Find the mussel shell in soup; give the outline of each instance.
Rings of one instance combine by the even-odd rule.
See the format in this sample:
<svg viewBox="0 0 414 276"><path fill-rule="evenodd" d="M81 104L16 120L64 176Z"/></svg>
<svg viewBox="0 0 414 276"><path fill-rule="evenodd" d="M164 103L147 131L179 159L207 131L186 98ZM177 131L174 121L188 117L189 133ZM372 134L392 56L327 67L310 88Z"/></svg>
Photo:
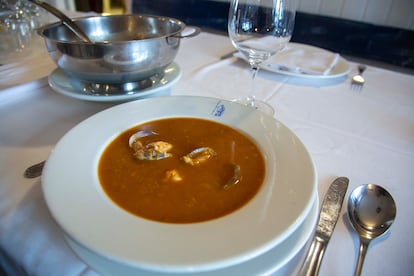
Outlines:
<svg viewBox="0 0 414 276"><path fill-rule="evenodd" d="M137 216L158 222L179 223L192 223L206 221L221 217L239 209L255 196L263 182L265 174L265 161L257 145L245 134L235 129L220 123L204 119L192 118L169 118L147 122L128 129L112 140L104 150L100 158L98 166L98 174L100 183L108 197L121 208Z"/></svg>

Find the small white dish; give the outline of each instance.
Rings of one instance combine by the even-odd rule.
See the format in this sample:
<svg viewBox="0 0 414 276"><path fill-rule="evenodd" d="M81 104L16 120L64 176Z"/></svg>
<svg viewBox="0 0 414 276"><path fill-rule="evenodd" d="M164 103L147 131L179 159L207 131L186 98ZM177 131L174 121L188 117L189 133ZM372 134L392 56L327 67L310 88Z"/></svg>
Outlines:
<svg viewBox="0 0 414 276"><path fill-rule="evenodd" d="M107 258L127 265L144 269L177 273L213 270L241 263L260 255L281 243L293 234L308 215L317 194L317 179L314 165L308 152L296 135L274 118L237 103L212 98L183 96L171 96L150 98L118 105L97 114L80 123L65 135L57 144L47 161L42 176L42 185L47 204L53 216L68 236L87 248ZM189 224L174 224L160 223L143 219L128 213L116 205L107 197L98 180L97 167L100 156L107 145L123 131L141 123L166 117L191 117L207 119L228 125L249 135L257 144L261 150L265 159L266 173L263 185L253 199L240 209L226 216L206 222Z"/></svg>
<svg viewBox="0 0 414 276"><path fill-rule="evenodd" d="M302 224L288 238L278 245L263 254L239 264L215 270L209 271L191 273L191 272L184 274L190 276L194 275L201 276L256 275L270 275L278 270L288 263L302 249L313 233L318 215L318 198L316 197L311 210ZM76 254L87 264L99 273L103 275L111 275L134 276L140 275L151 276L166 276L172 274L155 271L146 270L130 266L114 261L112 261L89 250L76 242L69 237L65 236L66 241Z"/></svg>
<svg viewBox="0 0 414 276"><path fill-rule="evenodd" d="M107 102L128 101L152 96L166 91L180 79L182 73L179 67L176 63L173 63L164 69L164 73L139 82L140 86L135 87L134 84L123 84L118 86L112 85L99 85L86 83L68 75L61 69L57 68L49 75L48 80L50 87L55 91L66 96L82 100L101 102ZM104 93L105 90L116 90L117 93ZM129 86L133 86L121 94L123 87L127 88Z"/></svg>
<svg viewBox="0 0 414 276"><path fill-rule="evenodd" d="M339 55L318 47L304 44L290 42L283 51L271 57L262 64L260 68L267 71L285 75L306 78L326 79L342 77L348 74L351 68L346 60ZM331 61L323 62L319 59L332 59L333 64L330 64ZM323 74L323 70L327 70L326 74ZM286 67L283 71L284 65Z"/></svg>

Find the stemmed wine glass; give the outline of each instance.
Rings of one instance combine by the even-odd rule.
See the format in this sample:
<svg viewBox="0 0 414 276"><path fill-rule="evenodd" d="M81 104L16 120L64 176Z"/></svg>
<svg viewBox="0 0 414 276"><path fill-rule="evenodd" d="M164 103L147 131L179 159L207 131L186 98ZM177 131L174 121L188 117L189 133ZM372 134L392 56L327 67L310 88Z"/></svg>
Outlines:
<svg viewBox="0 0 414 276"><path fill-rule="evenodd" d="M295 0L231 0L228 23L228 33L233 45L244 57L250 63L252 74L252 86L250 94L244 98L235 100L271 115L274 115L274 109L268 104L255 98L254 89L255 78L258 72L261 63L284 48L289 41L293 32L295 13Z"/></svg>

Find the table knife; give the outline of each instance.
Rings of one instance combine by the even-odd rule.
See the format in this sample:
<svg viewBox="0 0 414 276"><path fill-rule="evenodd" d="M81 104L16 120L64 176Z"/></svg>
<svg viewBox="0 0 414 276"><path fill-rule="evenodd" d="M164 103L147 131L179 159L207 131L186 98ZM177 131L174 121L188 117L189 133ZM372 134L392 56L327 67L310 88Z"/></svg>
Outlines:
<svg viewBox="0 0 414 276"><path fill-rule="evenodd" d="M285 65L280 64L268 63L263 63L265 64L261 67L266 67L279 71L287 72L299 75L324 75L320 72L311 70L298 67L293 67ZM238 51L239 50L235 50L235 51L230 52L221 56L219 60L223 60L234 56L244 59L241 55L237 55Z"/></svg>
<svg viewBox="0 0 414 276"><path fill-rule="evenodd" d="M285 65L272 63L265 63L261 66L264 67L271 68L278 71L282 71L291 73L299 75L324 75L320 72L311 70L298 67L293 67Z"/></svg>
<svg viewBox="0 0 414 276"><path fill-rule="evenodd" d="M339 177L331 184L324 198L312 242L309 248L309 251L299 272L298 275L303 276L311 276L318 275L319 269L324 253L337 222L342 206L343 201L348 187L349 179L345 177Z"/></svg>
<svg viewBox="0 0 414 276"><path fill-rule="evenodd" d="M235 50L231 52L225 54L220 57L220 60L223 60L234 56L234 53L235 55L238 51L239 50Z"/></svg>

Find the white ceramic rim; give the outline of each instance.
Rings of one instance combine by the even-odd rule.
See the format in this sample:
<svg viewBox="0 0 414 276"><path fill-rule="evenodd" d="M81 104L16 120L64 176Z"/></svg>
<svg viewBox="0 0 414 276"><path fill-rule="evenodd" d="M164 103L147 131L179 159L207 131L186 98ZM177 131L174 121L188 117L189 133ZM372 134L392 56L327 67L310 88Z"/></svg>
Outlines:
<svg viewBox="0 0 414 276"><path fill-rule="evenodd" d="M213 98L186 96L152 98L121 104L101 112L85 120L72 129L59 141L46 162L42 178L42 186L47 204L57 222L70 237L86 247L110 259L130 265L152 270L173 272L206 271L240 263L264 253L290 236L303 221L311 208L317 191L317 179L314 165L308 152L297 136L277 120L240 104ZM168 117L192 117L208 119L229 125L249 135L258 145L264 155L266 163L266 174L264 183L256 196L242 208L226 216L206 222L190 224L170 224L154 222L137 217L121 209L108 198L102 189L97 177L96 170L100 155L108 143L125 130L138 124L152 120Z"/></svg>
<svg viewBox="0 0 414 276"><path fill-rule="evenodd" d="M319 201L316 196L312 208L306 218L298 228L286 239L278 245L261 255L242 263L216 270L183 274L189 276L195 275L204 276L217 276L240 275L270 275L278 270L288 263L305 245L313 233L318 216L319 210ZM69 245L75 252L78 256L99 273L113 275L133 276L137 275L156 276L166 276L171 274L167 272L151 271L125 265L125 264L109 260L82 246L66 236L64 236Z"/></svg>
<svg viewBox="0 0 414 276"><path fill-rule="evenodd" d="M71 78L61 69L57 68L49 75L48 80L49 85L52 89L60 94L73 98L90 101L101 102L113 102L134 100L151 96L167 90L177 82L182 77L182 72L179 66L174 62L164 69L164 77L152 86L148 88L131 91L134 94L123 94L125 95L113 94L103 95L89 94L76 88L71 82Z"/></svg>

